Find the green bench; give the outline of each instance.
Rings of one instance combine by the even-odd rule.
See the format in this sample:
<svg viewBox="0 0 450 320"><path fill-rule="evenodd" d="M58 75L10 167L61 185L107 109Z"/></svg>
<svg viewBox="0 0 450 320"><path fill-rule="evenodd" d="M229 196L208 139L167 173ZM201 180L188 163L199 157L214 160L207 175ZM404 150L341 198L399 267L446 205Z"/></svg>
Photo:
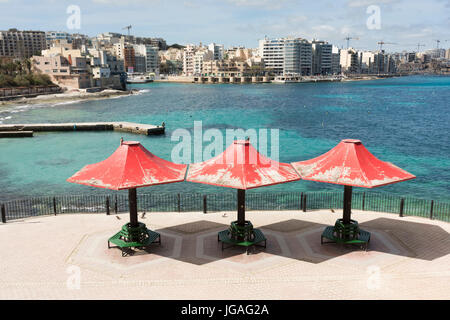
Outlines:
<svg viewBox="0 0 450 320"><path fill-rule="evenodd" d="M321 244L332 243L348 244L353 245L357 245L366 250L370 241L370 233L364 230L358 228L357 232L351 232L353 235L350 237L340 237L339 228L337 232L335 226L327 226L323 232L321 236ZM331 240L325 242L324 239Z"/></svg>
<svg viewBox="0 0 450 320"><path fill-rule="evenodd" d="M161 244L161 238L159 233L152 231L147 229L146 231L148 236L142 241L125 241L123 238L123 231L119 231L113 236L108 239L108 249L113 248L110 243L114 244L121 249L123 258L127 253L125 249L138 248L142 248L147 247L154 242Z"/></svg>
<svg viewBox="0 0 450 320"><path fill-rule="evenodd" d="M261 230L257 229L253 229L253 234L254 236L252 240L242 240L232 239L229 228L228 230L224 230L218 233L218 241L222 242L222 251L225 249L224 244L231 244L227 248L234 246L243 246L247 248L246 253L249 254L248 249L249 247L256 246L260 246L266 248L266 244L267 240ZM261 246L260 244L261 242L265 243Z"/></svg>

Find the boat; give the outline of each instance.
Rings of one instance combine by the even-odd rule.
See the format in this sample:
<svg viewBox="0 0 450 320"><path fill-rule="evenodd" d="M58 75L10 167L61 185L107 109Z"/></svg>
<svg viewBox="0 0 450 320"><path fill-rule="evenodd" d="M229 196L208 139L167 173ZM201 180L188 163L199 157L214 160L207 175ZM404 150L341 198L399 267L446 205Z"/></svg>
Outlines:
<svg viewBox="0 0 450 320"><path fill-rule="evenodd" d="M297 83L301 81L301 76L293 74L288 74L284 75L277 76L270 82L274 83L278 83L282 84L287 83Z"/></svg>
<svg viewBox="0 0 450 320"><path fill-rule="evenodd" d="M130 84L143 83L153 82L153 78L149 75L133 73L132 74L128 73L126 82Z"/></svg>

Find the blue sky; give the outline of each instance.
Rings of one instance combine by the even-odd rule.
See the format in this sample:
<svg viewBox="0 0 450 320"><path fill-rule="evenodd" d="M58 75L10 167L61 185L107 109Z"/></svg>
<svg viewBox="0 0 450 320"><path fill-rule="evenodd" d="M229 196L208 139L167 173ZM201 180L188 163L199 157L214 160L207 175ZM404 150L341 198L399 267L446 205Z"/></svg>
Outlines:
<svg viewBox="0 0 450 320"><path fill-rule="evenodd" d="M168 43L221 43L226 46L239 45L257 48L258 40L266 36L271 37L298 36L309 39L316 38L326 40L339 47L346 44L345 37L349 35L360 38L350 43L356 48L370 50L378 48L377 42L381 40L396 44L385 44L385 50L392 51L411 50L417 48L417 43L426 44L420 49L436 47L436 38L441 40L440 47L450 47L450 0L263 0L81 0L77 1L45 0L38 1L28 0L0 0L0 31L13 27L20 29L56 30L83 33L92 36L106 31L127 33L122 28L127 25L132 24L132 34L140 36L164 37ZM69 16L66 12L68 5L78 5L81 10L81 28L77 30L69 30L65 22ZM366 11L371 4L380 7L380 29L367 29L366 22L370 15Z"/></svg>

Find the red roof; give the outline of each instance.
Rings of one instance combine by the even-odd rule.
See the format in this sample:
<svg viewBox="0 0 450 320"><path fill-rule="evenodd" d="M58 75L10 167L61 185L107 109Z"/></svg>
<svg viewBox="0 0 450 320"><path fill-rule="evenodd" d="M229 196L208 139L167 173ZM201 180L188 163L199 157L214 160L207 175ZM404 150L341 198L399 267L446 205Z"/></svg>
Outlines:
<svg viewBox="0 0 450 320"><path fill-rule="evenodd" d="M186 180L187 181L246 190L259 187L273 185L293 181L300 180L300 178L290 164L277 162L260 154L248 141L236 140L221 154L204 162L198 163L190 164Z"/></svg>
<svg viewBox="0 0 450 320"><path fill-rule="evenodd" d="M133 141L123 142L123 143L112 155L105 160L94 164L87 165L67 180L69 182L109 189L118 190L135 188L140 187L184 181L185 174L187 165L181 164L177 164L167 161L156 156L143 147L139 142Z"/></svg>
<svg viewBox="0 0 450 320"><path fill-rule="evenodd" d="M338 145L326 153L313 159L291 163L300 175L302 179L344 185L369 188L390 184L415 178L415 176L389 162L385 162L378 159L365 148L361 141L352 139L347 139L341 141Z"/></svg>

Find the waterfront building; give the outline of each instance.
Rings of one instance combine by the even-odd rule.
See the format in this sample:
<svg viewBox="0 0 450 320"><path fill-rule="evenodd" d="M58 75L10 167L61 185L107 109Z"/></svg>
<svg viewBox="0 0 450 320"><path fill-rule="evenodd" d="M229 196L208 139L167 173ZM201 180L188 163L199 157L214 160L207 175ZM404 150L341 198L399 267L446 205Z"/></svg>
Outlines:
<svg viewBox="0 0 450 320"><path fill-rule="evenodd" d="M146 44L133 45L136 55L136 68L143 71L136 70L136 72L140 72L155 73L155 75L159 75L159 58L158 53L159 49L158 47ZM137 66L139 60L138 55L144 58L144 64L143 68ZM139 61L139 65L142 63Z"/></svg>
<svg viewBox="0 0 450 320"><path fill-rule="evenodd" d="M268 39L266 38L259 41L259 55L263 58L267 70L275 74L288 74L311 75L312 71L312 47L311 43L304 39L298 38L290 38Z"/></svg>
<svg viewBox="0 0 450 320"><path fill-rule="evenodd" d="M320 41L314 40L312 43L312 47L313 55L312 53L313 75L327 75L332 73L332 45L324 41Z"/></svg>
<svg viewBox="0 0 450 320"><path fill-rule="evenodd" d="M366 74L371 74L375 73L374 71L375 53L374 53L370 51L365 51L360 53L361 59L360 68L360 72Z"/></svg>
<svg viewBox="0 0 450 320"><path fill-rule="evenodd" d="M189 44L183 49L183 75L188 76L192 76L194 73L194 57L196 49L195 45Z"/></svg>
<svg viewBox="0 0 450 320"><path fill-rule="evenodd" d="M349 49L341 49L340 52L340 61L341 71L344 73L358 73L360 69L360 59L359 54L356 50L352 48L347 48Z"/></svg>
<svg viewBox="0 0 450 320"><path fill-rule="evenodd" d="M69 54L68 58L59 54L57 55L35 56L32 57L32 71L48 75L52 81L62 87L65 87L69 89L83 89L92 87L92 74L88 71L86 63L86 58L78 57L73 57Z"/></svg>
<svg viewBox="0 0 450 320"><path fill-rule="evenodd" d="M146 60L145 56L141 55L142 54L135 53L134 62L134 67L133 72L138 73L146 73Z"/></svg>
<svg viewBox="0 0 450 320"><path fill-rule="evenodd" d="M48 75L52 81L62 87L70 89L85 89L93 87L122 89L120 72L112 72L109 64L109 60L116 57L109 55L106 51L90 48L87 53L79 49L68 49L64 47L54 47L42 51L42 56L32 56L32 67L33 71ZM123 64L121 71L123 73Z"/></svg>
<svg viewBox="0 0 450 320"><path fill-rule="evenodd" d="M124 65L126 72L131 73L133 73L136 66L135 56L135 52L133 47L130 45L125 45L123 49L123 55Z"/></svg>
<svg viewBox="0 0 450 320"><path fill-rule="evenodd" d="M332 74L339 74L341 73L340 56L340 51L337 47L333 46L332 51Z"/></svg>
<svg viewBox="0 0 450 320"><path fill-rule="evenodd" d="M226 77L237 77L246 76L250 72L250 68L248 64L244 61L236 60L214 60L210 59L212 60L203 61L201 75L203 76Z"/></svg>
<svg viewBox="0 0 450 320"><path fill-rule="evenodd" d="M269 39L265 38L265 39L259 41L259 55L263 58L265 62L266 70L275 74L283 74L284 70L284 58L285 54L284 49L284 39Z"/></svg>
<svg viewBox="0 0 450 320"><path fill-rule="evenodd" d="M7 31L0 31L0 57L28 58L32 56L41 54L41 51L46 49L47 45L45 32L41 31L20 31L16 29L10 29Z"/></svg>
<svg viewBox="0 0 450 320"><path fill-rule="evenodd" d="M445 59L446 59L450 60L450 49L447 49L445 52Z"/></svg>
<svg viewBox="0 0 450 320"><path fill-rule="evenodd" d="M195 52L193 60L193 75L200 75L202 74L203 62L206 61L215 60L212 52L203 48L201 48Z"/></svg>
<svg viewBox="0 0 450 320"><path fill-rule="evenodd" d="M107 54L107 64L110 69L112 75L113 74L120 74L125 73L125 69L124 60L120 59L119 60L116 56L109 54Z"/></svg>
<svg viewBox="0 0 450 320"><path fill-rule="evenodd" d="M312 74L312 44L306 40L304 39L298 39L299 41L300 65L300 74L304 76L306 75L307 76Z"/></svg>

